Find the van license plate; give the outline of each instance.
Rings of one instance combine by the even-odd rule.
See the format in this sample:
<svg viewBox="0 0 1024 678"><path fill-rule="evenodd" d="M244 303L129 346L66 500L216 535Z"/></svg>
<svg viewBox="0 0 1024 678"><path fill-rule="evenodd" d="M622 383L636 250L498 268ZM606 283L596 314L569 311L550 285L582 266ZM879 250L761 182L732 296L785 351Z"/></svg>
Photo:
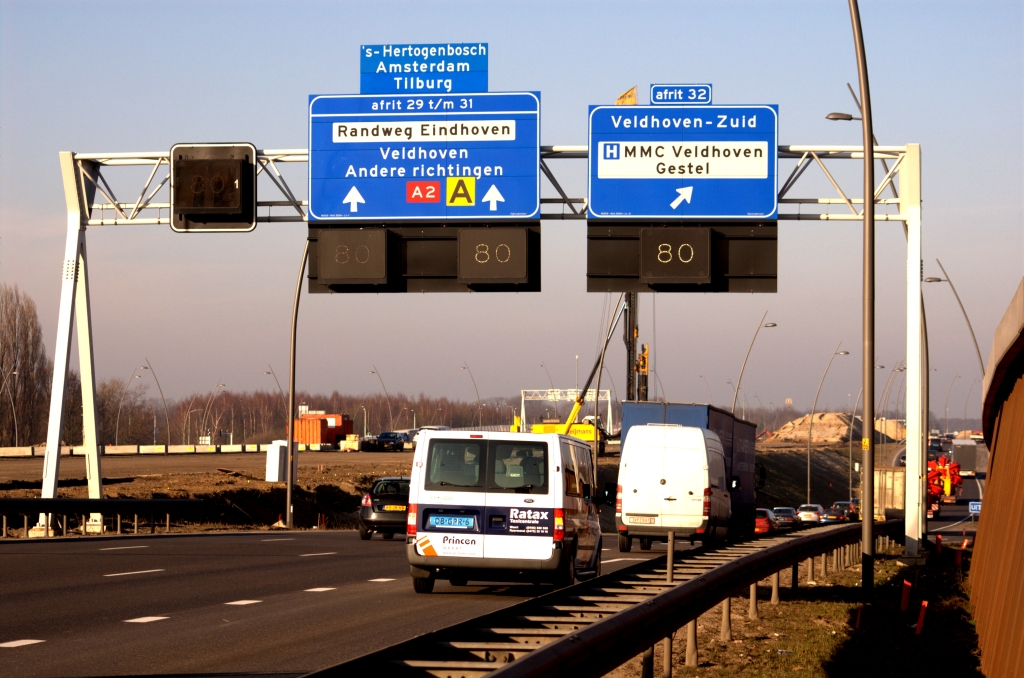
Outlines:
<svg viewBox="0 0 1024 678"><path fill-rule="evenodd" d="M384 505L383 510L386 511L405 511L407 506L403 505Z"/></svg>
<svg viewBox="0 0 1024 678"><path fill-rule="evenodd" d="M637 517L629 516L629 522L633 524L655 524L655 517Z"/></svg>
<svg viewBox="0 0 1024 678"><path fill-rule="evenodd" d="M438 515L434 515L429 517L429 523L431 527L464 529L473 529L475 525L475 521L474 517L451 516Z"/></svg>

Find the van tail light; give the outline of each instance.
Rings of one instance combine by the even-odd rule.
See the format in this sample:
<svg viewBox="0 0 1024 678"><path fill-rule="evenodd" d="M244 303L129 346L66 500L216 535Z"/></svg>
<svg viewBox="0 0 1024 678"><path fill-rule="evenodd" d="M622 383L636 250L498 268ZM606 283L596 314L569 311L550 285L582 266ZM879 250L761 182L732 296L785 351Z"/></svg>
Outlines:
<svg viewBox="0 0 1024 678"><path fill-rule="evenodd" d="M563 509L554 509L554 528L553 537L554 541L560 542L564 540L564 513Z"/></svg>
<svg viewBox="0 0 1024 678"><path fill-rule="evenodd" d="M710 506L711 488L705 488L703 494L703 517L710 517Z"/></svg>
<svg viewBox="0 0 1024 678"><path fill-rule="evenodd" d="M417 504L410 504L408 508L407 521L407 535L414 536L417 534L418 506Z"/></svg>
<svg viewBox="0 0 1024 678"><path fill-rule="evenodd" d="M616 495L615 502L615 511L617 516L621 516L622 510L622 485L617 485Z"/></svg>
<svg viewBox="0 0 1024 678"><path fill-rule="evenodd" d="M362 507L371 507L372 505L371 500L371 496L368 492L362 499L361 504Z"/></svg>

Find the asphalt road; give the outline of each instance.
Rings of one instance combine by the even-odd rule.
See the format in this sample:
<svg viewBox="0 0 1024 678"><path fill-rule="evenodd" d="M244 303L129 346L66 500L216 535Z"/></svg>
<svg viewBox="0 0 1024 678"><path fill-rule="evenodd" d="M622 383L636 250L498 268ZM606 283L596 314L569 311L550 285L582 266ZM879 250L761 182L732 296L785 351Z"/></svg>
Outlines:
<svg viewBox="0 0 1024 678"><path fill-rule="evenodd" d="M429 631L502 608L550 589L525 585L453 587L441 581L430 596L413 593L402 539L361 541L354 531L209 534L205 535L0 541L0 675L9 678L62 676L161 675L295 675L326 667ZM665 552L662 544L647 552L618 553L613 535L605 534L603 558L606 573Z"/></svg>

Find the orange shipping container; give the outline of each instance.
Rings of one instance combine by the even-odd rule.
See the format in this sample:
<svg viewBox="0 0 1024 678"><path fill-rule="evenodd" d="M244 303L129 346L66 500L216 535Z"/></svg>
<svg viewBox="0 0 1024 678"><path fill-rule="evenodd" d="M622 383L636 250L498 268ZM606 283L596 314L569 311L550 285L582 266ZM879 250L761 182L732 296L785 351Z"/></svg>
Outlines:
<svg viewBox="0 0 1024 678"><path fill-rule="evenodd" d="M347 414L305 414L295 421L296 441L303 444L329 444L336 445L339 440L343 440L353 432L353 422Z"/></svg>

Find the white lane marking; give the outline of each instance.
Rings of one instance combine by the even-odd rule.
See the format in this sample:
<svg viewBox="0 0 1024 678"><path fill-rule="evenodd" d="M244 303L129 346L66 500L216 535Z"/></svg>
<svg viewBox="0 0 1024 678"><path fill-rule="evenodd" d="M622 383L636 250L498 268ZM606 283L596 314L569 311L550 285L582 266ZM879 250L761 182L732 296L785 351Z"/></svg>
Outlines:
<svg viewBox="0 0 1024 678"><path fill-rule="evenodd" d="M978 486L979 492L979 499L983 501L983 486L981 480L976 477L975 480Z"/></svg>
<svg viewBox="0 0 1024 678"><path fill-rule="evenodd" d="M386 582L395 581L395 579L391 578L378 578L369 580L367 581L371 582Z"/></svg>
<svg viewBox="0 0 1024 678"><path fill-rule="evenodd" d="M21 640L11 641L0 643L0 648L13 648L45 642L44 640L30 639L23 639Z"/></svg>
<svg viewBox="0 0 1024 678"><path fill-rule="evenodd" d="M322 556L325 555L333 555L337 553L335 552L325 552L323 553L318 553L300 554L299 558L300 557Z"/></svg>
<svg viewBox="0 0 1024 678"><path fill-rule="evenodd" d="M159 572L166 571L163 569L153 569L149 570L137 571L117 573L102 575L105 577L114 577L130 575L149 573Z"/></svg>
<svg viewBox="0 0 1024 678"><path fill-rule="evenodd" d="M293 538L276 538L274 539L263 539L260 541L265 542L291 541L295 539Z"/></svg>
<svg viewBox="0 0 1024 678"><path fill-rule="evenodd" d="M928 533L931 534L949 530L951 528L962 523L966 522L972 518L969 515L968 517L956 522L946 526L932 530L929 530Z"/></svg>
<svg viewBox="0 0 1024 678"><path fill-rule="evenodd" d="M336 587L320 587L316 588L306 589L305 592L324 592L334 590L336 590Z"/></svg>
<svg viewBox="0 0 1024 678"><path fill-rule="evenodd" d="M147 616L133 619L125 620L125 623L147 623L162 620L169 619L165 616Z"/></svg>
<svg viewBox="0 0 1024 678"><path fill-rule="evenodd" d="M260 600L252 600L242 599L244 600L239 600L225 603L225 605L232 605L241 606L254 604L264 602Z"/></svg>
<svg viewBox="0 0 1024 678"><path fill-rule="evenodd" d="M119 550L136 549L140 549L147 548L150 546L141 545L139 546L133 546L111 547L104 548L98 549L101 551Z"/></svg>
<svg viewBox="0 0 1024 678"><path fill-rule="evenodd" d="M602 564L606 564L625 561L637 561L648 560L644 558L616 558L618 559L602 560Z"/></svg>

